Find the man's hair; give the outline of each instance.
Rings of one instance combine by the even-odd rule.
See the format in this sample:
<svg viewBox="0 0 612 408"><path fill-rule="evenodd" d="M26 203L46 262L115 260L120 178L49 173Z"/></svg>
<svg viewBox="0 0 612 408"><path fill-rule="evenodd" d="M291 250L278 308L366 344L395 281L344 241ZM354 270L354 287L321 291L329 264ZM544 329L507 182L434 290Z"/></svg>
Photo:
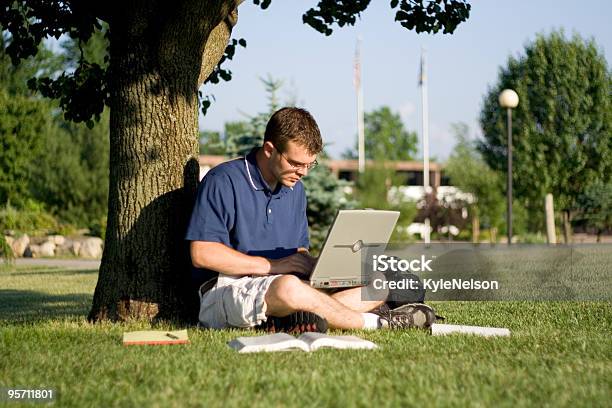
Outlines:
<svg viewBox="0 0 612 408"><path fill-rule="evenodd" d="M264 142L271 141L280 152L284 152L288 141L292 141L307 149L310 154L315 155L321 152L323 148L322 138L317 123L309 112L304 109L295 107L285 107L276 111L271 117L267 124L264 136Z"/></svg>

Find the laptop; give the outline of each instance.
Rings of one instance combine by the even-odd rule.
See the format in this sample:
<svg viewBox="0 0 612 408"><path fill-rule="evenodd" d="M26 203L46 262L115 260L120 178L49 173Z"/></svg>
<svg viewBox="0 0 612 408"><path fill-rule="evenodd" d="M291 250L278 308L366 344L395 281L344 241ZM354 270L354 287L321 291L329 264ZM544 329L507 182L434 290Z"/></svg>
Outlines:
<svg viewBox="0 0 612 408"><path fill-rule="evenodd" d="M310 286L317 288L336 288L362 286L368 283L364 280L361 272L362 256L362 251L369 247L386 247L400 214L398 211L367 210L340 210L337 215L328 233L318 260L310 277Z"/></svg>

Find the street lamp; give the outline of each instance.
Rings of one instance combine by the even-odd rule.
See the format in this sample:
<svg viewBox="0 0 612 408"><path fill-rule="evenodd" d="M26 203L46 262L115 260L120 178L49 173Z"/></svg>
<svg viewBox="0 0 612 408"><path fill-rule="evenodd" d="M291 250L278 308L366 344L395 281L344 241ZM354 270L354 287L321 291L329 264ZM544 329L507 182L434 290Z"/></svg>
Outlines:
<svg viewBox="0 0 612 408"><path fill-rule="evenodd" d="M505 89L500 94L498 99L501 107L507 109L507 135L508 139L507 144L508 153L507 158L507 228L508 244L510 245L512 241L512 109L517 107L519 102L518 94L513 89Z"/></svg>

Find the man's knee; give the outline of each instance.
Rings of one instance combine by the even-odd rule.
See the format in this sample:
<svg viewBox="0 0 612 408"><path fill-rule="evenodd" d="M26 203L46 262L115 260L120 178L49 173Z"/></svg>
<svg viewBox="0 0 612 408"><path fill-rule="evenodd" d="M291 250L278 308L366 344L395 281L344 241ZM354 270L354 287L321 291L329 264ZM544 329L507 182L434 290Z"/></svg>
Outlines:
<svg viewBox="0 0 612 408"><path fill-rule="evenodd" d="M267 303L272 303L282 305L288 309L299 310L304 307L305 296L307 296L310 287L302 282L300 279L292 275L284 275L275 279L270 286L266 295L266 299Z"/></svg>

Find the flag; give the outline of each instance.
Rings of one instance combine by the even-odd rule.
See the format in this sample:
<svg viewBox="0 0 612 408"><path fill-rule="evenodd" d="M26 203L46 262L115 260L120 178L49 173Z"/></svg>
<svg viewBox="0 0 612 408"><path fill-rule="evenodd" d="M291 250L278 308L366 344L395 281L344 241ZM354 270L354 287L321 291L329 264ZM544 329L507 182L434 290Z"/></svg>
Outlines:
<svg viewBox="0 0 612 408"><path fill-rule="evenodd" d="M360 42L358 39L357 45L355 50L354 65L354 75L353 82L356 92L358 92L361 85L361 73L360 50Z"/></svg>
<svg viewBox="0 0 612 408"><path fill-rule="evenodd" d="M420 64L420 70L418 80L418 84L419 86L423 86L423 85L426 80L425 61L424 51L423 49L421 53Z"/></svg>

